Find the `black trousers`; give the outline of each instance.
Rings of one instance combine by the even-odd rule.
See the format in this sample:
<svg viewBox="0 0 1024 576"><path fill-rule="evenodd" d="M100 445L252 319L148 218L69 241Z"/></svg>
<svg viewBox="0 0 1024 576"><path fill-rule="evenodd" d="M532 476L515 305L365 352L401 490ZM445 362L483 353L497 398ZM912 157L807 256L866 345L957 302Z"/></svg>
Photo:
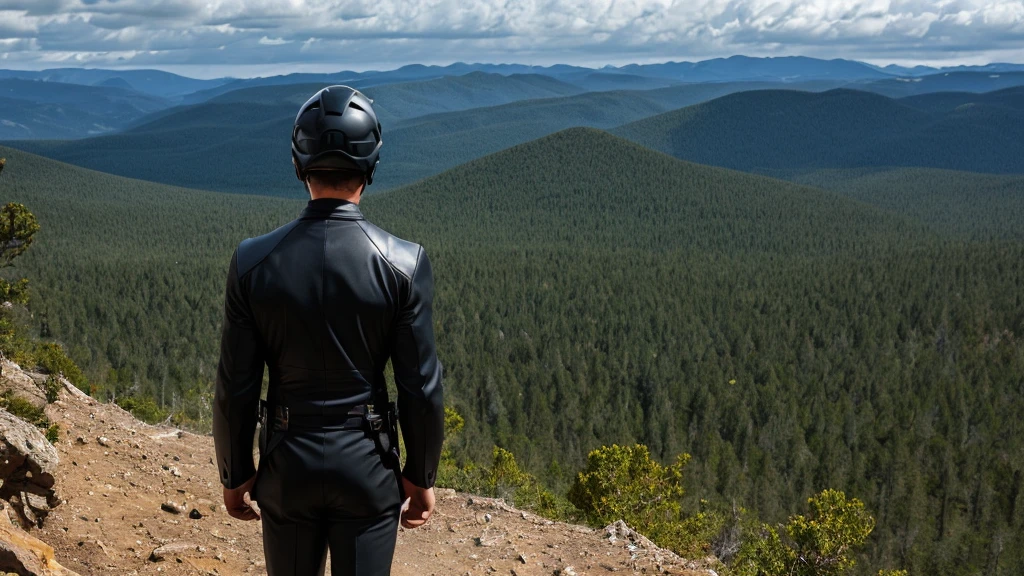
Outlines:
<svg viewBox="0 0 1024 576"><path fill-rule="evenodd" d="M264 549L268 576L319 576L324 574L327 554L330 549L332 576L384 576L390 574L398 528L400 503L396 476L393 471L385 468L373 438L363 430L321 429L292 429L282 432L283 437L271 439L267 453L262 456L252 496L258 502L262 516Z"/></svg>

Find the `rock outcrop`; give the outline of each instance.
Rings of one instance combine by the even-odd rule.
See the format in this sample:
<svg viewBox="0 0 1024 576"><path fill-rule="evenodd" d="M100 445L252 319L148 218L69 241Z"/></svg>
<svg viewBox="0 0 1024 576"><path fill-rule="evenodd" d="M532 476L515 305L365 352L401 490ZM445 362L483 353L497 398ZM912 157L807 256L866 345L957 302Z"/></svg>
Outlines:
<svg viewBox="0 0 1024 576"><path fill-rule="evenodd" d="M0 559L0 573L12 573L21 576L79 576L74 572L65 568L55 560L53 548L11 523L7 510L7 506L0 504Z"/></svg>
<svg viewBox="0 0 1024 576"><path fill-rule="evenodd" d="M41 526L50 509L60 504L54 489L54 476L58 463L58 453L38 428L0 408L0 494L0 498L9 502L23 527Z"/></svg>
<svg viewBox="0 0 1024 576"><path fill-rule="evenodd" d="M45 389L46 376L39 374L34 374L23 371L16 364L2 359L0 363L0 394L8 394L26 401L35 407L42 409L47 405L47 399Z"/></svg>

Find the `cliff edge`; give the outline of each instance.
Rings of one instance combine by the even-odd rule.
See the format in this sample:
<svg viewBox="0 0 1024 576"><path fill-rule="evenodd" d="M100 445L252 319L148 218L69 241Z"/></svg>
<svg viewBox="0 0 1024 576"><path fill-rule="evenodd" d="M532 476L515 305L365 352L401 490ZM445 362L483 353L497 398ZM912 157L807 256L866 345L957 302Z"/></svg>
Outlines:
<svg viewBox="0 0 1024 576"><path fill-rule="evenodd" d="M45 406L46 417L60 428L55 446L59 462L51 472L57 501L39 527L30 526L25 534L51 550L63 574L149 574L198 575L265 574L259 522L241 522L228 516L222 506L212 438L167 426L148 426L117 406L96 401L63 380L56 399ZM466 574L545 575L635 573L701 576L714 573L699 564L658 548L620 522L603 529L554 522L517 509L504 502L440 489L436 514L426 526L415 530L400 530L393 571L397 576ZM45 379L3 359L1 382L42 383ZM0 531L0 540L11 537L10 532Z"/></svg>

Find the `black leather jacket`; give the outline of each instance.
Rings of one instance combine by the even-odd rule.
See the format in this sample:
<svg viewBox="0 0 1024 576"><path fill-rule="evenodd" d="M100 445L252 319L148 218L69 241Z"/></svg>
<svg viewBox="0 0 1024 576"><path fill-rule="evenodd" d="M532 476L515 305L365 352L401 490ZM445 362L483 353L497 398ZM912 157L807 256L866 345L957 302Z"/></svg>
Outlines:
<svg viewBox="0 0 1024 576"><path fill-rule="evenodd" d="M221 353L214 400L213 427L221 483L232 489L254 476L253 443L265 363L269 368L268 401L288 406L292 418L346 412L354 406L371 403L373 382L383 383L384 368L390 357L398 390L399 418L406 451L405 477L420 487L433 487L443 438L442 370L436 354L432 320L433 281L430 263L422 246L397 238L366 221L355 204L340 200L311 200L299 218L268 234L241 242L232 258L227 283Z"/></svg>

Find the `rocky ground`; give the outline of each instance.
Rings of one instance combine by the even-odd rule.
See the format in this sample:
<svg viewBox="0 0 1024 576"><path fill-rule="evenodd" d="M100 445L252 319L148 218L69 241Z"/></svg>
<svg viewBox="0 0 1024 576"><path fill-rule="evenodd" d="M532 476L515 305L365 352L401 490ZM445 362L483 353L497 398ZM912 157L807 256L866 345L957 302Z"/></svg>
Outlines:
<svg viewBox="0 0 1024 576"><path fill-rule="evenodd" d="M266 574L262 556L260 523L232 520L222 508L212 438L171 428L146 425L115 405L98 402L66 387L55 402L46 405L47 416L62 429L56 447L60 458L54 474L59 505L49 512L42 526L29 532L54 548L55 561L82 575L103 574ZM685 561L654 546L621 524L601 530L549 521L494 500L440 490L436 514L426 526L415 530L400 530L393 572L397 575L501 574L520 575L640 573L690 575L713 574L700 563ZM15 366L4 362L5 379Z"/></svg>

